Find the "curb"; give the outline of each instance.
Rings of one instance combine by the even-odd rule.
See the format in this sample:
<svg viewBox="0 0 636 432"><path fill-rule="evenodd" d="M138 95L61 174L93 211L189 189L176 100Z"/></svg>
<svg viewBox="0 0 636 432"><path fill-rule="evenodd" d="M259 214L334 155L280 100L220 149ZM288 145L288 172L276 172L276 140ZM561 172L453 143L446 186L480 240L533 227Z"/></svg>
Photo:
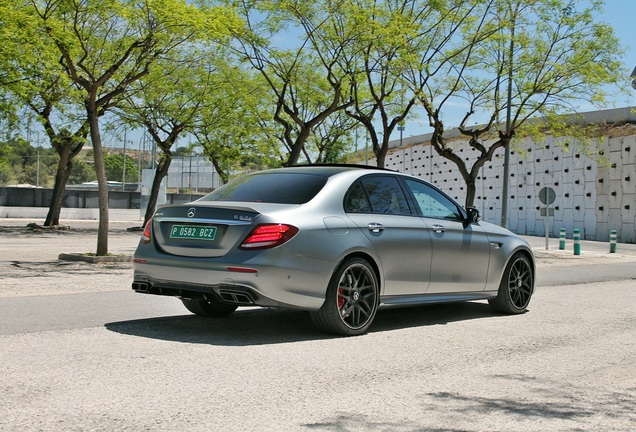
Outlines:
<svg viewBox="0 0 636 432"><path fill-rule="evenodd" d="M67 254L63 253L58 256L58 260L73 261L79 261L91 263L111 263L132 262L132 256L126 255L99 256L97 256L87 254L75 253Z"/></svg>

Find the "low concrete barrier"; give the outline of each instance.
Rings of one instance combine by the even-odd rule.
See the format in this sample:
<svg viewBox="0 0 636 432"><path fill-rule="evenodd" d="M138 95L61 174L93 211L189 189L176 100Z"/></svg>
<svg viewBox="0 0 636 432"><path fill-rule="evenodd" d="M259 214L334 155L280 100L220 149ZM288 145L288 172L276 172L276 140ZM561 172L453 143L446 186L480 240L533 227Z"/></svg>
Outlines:
<svg viewBox="0 0 636 432"><path fill-rule="evenodd" d="M8 218L45 219L49 209L46 207L14 207L0 206L0 218ZM60 220L99 220L99 209L95 208L61 208ZM109 209L109 220L141 221L144 218L139 209Z"/></svg>

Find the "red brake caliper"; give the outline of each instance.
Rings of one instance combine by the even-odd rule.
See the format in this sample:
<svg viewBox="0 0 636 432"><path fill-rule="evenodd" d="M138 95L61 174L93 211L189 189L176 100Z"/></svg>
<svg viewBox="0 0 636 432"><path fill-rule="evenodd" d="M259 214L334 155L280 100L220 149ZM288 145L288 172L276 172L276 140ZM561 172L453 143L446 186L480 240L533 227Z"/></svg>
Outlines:
<svg viewBox="0 0 636 432"><path fill-rule="evenodd" d="M339 311L344 306L345 302L345 300L342 295L343 295L343 290L342 288L338 288L338 297L337 302Z"/></svg>

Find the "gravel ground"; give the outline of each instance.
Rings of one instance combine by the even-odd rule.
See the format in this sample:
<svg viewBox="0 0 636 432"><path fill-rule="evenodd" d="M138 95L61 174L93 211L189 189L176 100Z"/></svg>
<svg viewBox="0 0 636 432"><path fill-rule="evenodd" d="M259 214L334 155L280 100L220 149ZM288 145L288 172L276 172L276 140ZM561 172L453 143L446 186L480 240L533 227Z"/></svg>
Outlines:
<svg viewBox="0 0 636 432"><path fill-rule="evenodd" d="M100 281L97 291L109 291L129 289L132 278L132 263L110 263L94 264L83 262L58 260L59 253L90 253L95 251L97 246L97 221L67 221L72 228L65 230L44 230L27 228L27 222L20 220L0 220L0 282L4 286L0 290L0 298L17 296L58 295L96 291L96 286L86 283L91 276L109 275ZM109 253L133 255L140 236L140 232L128 232L127 228L137 226L129 222L118 222L111 224L109 235ZM18 279L19 283L10 283L14 279ZM42 283L42 278L46 278L46 283Z"/></svg>

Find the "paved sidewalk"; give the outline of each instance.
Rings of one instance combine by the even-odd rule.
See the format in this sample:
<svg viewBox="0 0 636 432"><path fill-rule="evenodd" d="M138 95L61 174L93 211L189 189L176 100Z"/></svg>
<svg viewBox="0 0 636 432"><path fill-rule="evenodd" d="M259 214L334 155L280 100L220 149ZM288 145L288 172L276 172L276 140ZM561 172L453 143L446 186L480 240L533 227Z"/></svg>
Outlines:
<svg viewBox="0 0 636 432"><path fill-rule="evenodd" d="M581 251L586 251L584 250L599 252L605 252L609 253L610 247L609 241L599 241L581 240L580 243L581 247ZM545 236L528 236L522 235L531 245L533 249L546 249ZM620 251L624 253L631 253L636 254L636 244L624 243L617 243L617 252ZM553 238L551 237L548 242L548 246L550 250L554 249L559 250L559 238ZM566 250L573 251L573 239L569 237L566 241Z"/></svg>

